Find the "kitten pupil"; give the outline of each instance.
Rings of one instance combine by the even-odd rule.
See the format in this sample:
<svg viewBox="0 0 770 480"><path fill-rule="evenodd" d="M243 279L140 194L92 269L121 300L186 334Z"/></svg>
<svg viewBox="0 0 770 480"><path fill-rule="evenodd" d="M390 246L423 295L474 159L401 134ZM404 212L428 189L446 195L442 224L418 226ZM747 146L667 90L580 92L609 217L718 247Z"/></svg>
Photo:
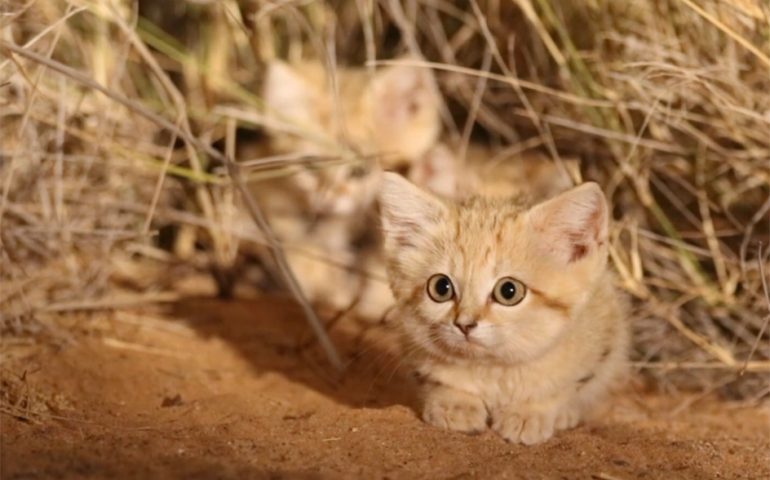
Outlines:
<svg viewBox="0 0 770 480"><path fill-rule="evenodd" d="M428 281L427 288L428 294L434 301L439 303L451 300L454 296L454 290L450 279L446 275L440 274L434 274Z"/></svg>

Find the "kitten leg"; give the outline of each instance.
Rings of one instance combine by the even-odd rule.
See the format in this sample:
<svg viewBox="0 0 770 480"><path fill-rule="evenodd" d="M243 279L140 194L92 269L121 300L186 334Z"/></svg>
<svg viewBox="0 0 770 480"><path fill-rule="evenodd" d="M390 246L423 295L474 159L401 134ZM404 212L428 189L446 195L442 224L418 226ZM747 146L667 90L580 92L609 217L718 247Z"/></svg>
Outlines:
<svg viewBox="0 0 770 480"><path fill-rule="evenodd" d="M469 433L478 433L484 431L487 427L488 412L482 400L478 397L463 391L437 384L426 388L422 417L425 422L438 427Z"/></svg>
<svg viewBox="0 0 770 480"><path fill-rule="evenodd" d="M575 427L580 421L582 417L581 409L575 401L558 410L555 420L555 430L563 430Z"/></svg>

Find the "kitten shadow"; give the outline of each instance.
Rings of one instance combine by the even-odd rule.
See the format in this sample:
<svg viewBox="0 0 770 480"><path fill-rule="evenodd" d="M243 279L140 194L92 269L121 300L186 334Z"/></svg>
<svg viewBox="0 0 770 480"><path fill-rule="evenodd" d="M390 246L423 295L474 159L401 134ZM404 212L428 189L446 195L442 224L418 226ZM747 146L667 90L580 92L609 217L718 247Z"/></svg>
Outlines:
<svg viewBox="0 0 770 480"><path fill-rule="evenodd" d="M415 389L412 378L405 371L402 358L397 352L395 334L384 326L368 324L346 317L336 319L322 315L333 342L347 367L343 373L336 373L325 357L298 306L287 299L276 296L266 296L259 299L243 300L229 300L198 298L187 298L172 305L170 314L184 320L203 336L220 338L226 341L250 363L255 373L260 374L270 371L279 373L293 381L299 382L336 401L354 407L382 408L393 405L404 405L415 409Z"/></svg>

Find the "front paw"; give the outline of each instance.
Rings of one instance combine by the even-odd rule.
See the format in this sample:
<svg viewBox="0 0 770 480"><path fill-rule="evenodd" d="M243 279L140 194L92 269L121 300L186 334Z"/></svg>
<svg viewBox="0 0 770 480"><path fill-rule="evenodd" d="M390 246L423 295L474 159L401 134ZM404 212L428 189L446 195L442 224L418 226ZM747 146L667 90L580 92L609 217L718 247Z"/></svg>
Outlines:
<svg viewBox="0 0 770 480"><path fill-rule="evenodd" d="M488 414L485 406L481 399L470 394L443 386L439 386L428 392L425 399L422 417L425 422L438 427L468 433L479 433L486 429Z"/></svg>
<svg viewBox="0 0 770 480"><path fill-rule="evenodd" d="M532 445L544 442L552 437L556 426L557 412L555 411L538 412L520 411L512 411L503 413L493 417L492 428L506 440L513 443L522 443L526 445Z"/></svg>

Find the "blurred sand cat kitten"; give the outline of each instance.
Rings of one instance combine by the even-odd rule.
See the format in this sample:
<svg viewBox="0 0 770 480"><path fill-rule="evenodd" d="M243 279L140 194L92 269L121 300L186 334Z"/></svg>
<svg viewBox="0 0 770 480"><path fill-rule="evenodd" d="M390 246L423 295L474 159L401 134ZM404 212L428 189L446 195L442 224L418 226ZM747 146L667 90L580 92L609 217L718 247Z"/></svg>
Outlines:
<svg viewBox="0 0 770 480"><path fill-rule="evenodd" d="M383 170L402 165L408 170L412 164L424 158L436 142L441 128L439 113L440 100L434 77L429 70L399 66L387 67L370 74L367 70L337 68L333 84L323 65L311 62L292 65L276 60L268 66L263 92L268 118L267 128L273 153L326 157L349 156L378 156L378 161L347 161L337 165L299 166L288 176L254 184L253 189L278 235L287 244L289 260L309 298L339 309L347 307L359 293L361 281L358 276L328 262L351 265L360 263L352 246L368 235L376 223L372 205ZM388 298L380 299L382 304L392 300L388 291L384 289Z"/></svg>
<svg viewBox="0 0 770 480"><path fill-rule="evenodd" d="M584 184L534 206L519 203L515 199L475 197L459 202L444 201L422 190L396 174L386 174L379 194L389 281L397 302L394 319L400 322L423 389L422 417L427 423L454 430L478 433L489 426L508 441L532 444L548 440L556 430L574 427L624 374L629 337L624 302L614 287L607 265L608 208L603 193L595 183Z"/></svg>

